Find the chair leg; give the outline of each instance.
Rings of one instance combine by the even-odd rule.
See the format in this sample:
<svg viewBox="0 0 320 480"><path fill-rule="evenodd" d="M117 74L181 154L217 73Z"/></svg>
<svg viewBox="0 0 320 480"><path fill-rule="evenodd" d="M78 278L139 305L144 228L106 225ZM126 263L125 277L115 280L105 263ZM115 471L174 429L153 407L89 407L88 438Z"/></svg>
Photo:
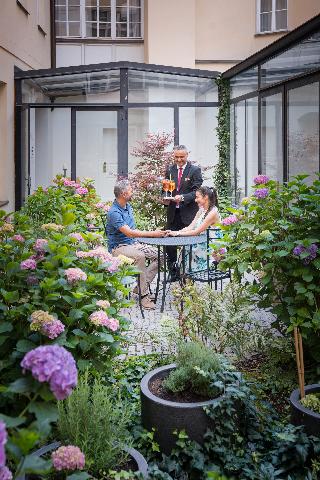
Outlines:
<svg viewBox="0 0 320 480"><path fill-rule="evenodd" d="M140 279L140 275L139 273L137 277L138 295L138 300L141 314L143 319L145 318L144 315L144 313L142 303L141 286Z"/></svg>

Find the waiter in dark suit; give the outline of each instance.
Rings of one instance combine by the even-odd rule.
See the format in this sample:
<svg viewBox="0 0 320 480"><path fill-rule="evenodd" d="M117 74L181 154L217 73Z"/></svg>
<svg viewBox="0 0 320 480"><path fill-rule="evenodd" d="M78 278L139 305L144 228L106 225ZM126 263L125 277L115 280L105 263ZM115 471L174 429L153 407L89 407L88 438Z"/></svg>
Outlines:
<svg viewBox="0 0 320 480"><path fill-rule="evenodd" d="M182 145L174 146L174 159L175 163L167 169L165 178L174 180L176 187L172 194L174 199L170 201L163 201L167 206L167 228L174 231L179 230L189 225L193 220L198 210L198 206L195 202L195 198L196 190L202 185L203 181L200 167L193 165L187 161L188 157L188 152L186 146ZM168 265L172 280L179 279L179 270L176 264L177 260L177 247L167 247Z"/></svg>

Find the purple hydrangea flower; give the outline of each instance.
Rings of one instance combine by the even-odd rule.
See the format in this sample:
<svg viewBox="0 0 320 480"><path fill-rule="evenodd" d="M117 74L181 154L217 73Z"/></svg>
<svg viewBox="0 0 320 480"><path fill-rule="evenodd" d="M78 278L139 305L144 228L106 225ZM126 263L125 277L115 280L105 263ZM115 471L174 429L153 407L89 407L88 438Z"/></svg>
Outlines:
<svg viewBox="0 0 320 480"><path fill-rule="evenodd" d="M12 477L12 472L5 466L1 467L0 468L0 480L12 480L13 476Z"/></svg>
<svg viewBox="0 0 320 480"><path fill-rule="evenodd" d="M7 435L6 426L4 422L0 421L0 467L2 467L5 465L6 461L5 449L5 445L7 441Z"/></svg>
<svg viewBox="0 0 320 480"><path fill-rule="evenodd" d="M72 390L77 384L77 370L75 361L72 355L64 348L58 345L47 345L38 347L28 352L24 357L21 363L23 370L30 370L34 378L35 378L40 382L49 382L50 388L56 399L63 400L71 394Z"/></svg>
<svg viewBox="0 0 320 480"><path fill-rule="evenodd" d="M30 258L21 262L20 265L21 270L35 270L37 266L35 259L31 258Z"/></svg>
<svg viewBox="0 0 320 480"><path fill-rule="evenodd" d="M293 249L293 253L295 256L299 256L303 253L309 253L307 254L309 255L304 258L303 257L303 262L306 266L307 265L313 260L317 257L318 247L316 244L312 244L308 247L304 247L301 243L300 245L298 245Z"/></svg>
<svg viewBox="0 0 320 480"><path fill-rule="evenodd" d="M238 220L239 220L237 216L233 214L223 219L221 223L225 226L229 226L233 224L238 222Z"/></svg>
<svg viewBox="0 0 320 480"><path fill-rule="evenodd" d="M27 280L27 285L30 286L38 285L39 284L39 280L38 279L35 275L30 274L30 276L29 274L27 278L26 282Z"/></svg>
<svg viewBox="0 0 320 480"><path fill-rule="evenodd" d="M254 178L254 183L257 185L264 184L268 183L270 179L269 178L268 176L264 175L259 175L255 177Z"/></svg>
<svg viewBox="0 0 320 480"><path fill-rule="evenodd" d="M269 193L269 189L267 188L260 188L256 190L255 191L253 195L257 198L260 199L266 198L267 197Z"/></svg>
<svg viewBox="0 0 320 480"><path fill-rule="evenodd" d="M39 238L41 239L37 239L34 245L34 249L38 252L42 253L46 251L45 250L48 244L48 240L47 239L43 239Z"/></svg>
<svg viewBox="0 0 320 480"><path fill-rule="evenodd" d="M51 339L54 339L60 335L65 329L64 325L60 320L56 319L55 320L51 322L43 323L41 329L41 333Z"/></svg>
<svg viewBox="0 0 320 480"><path fill-rule="evenodd" d="M62 446L52 453L52 462L54 467L56 471L67 470L82 470L85 465L85 457L81 450L76 446L68 445L70 446Z"/></svg>

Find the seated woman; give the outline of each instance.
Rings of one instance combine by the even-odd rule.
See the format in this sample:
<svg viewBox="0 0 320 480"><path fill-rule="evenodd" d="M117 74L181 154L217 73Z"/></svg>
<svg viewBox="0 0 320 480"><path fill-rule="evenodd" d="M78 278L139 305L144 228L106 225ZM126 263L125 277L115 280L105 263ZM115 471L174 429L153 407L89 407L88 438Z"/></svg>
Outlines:
<svg viewBox="0 0 320 480"><path fill-rule="evenodd" d="M199 207L199 209L195 217L190 225L178 231L168 231L166 235L175 236L195 236L205 232L210 227L215 225L221 221L218 209L218 201L216 189L202 185L196 192L196 196L195 200ZM191 270L199 270L207 267L207 249L206 244L197 244L192 247L192 255ZM221 235L219 231L214 231L212 238L221 238Z"/></svg>

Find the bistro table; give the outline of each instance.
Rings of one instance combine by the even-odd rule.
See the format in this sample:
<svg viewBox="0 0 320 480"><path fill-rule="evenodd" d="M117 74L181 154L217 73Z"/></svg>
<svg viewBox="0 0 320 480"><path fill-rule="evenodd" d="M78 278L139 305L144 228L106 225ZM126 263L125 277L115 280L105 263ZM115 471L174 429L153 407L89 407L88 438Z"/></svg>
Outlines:
<svg viewBox="0 0 320 480"><path fill-rule="evenodd" d="M161 237L162 238L142 237L137 238L139 242L157 247L158 251L158 267L157 282L155 296L155 301L157 301L160 285L161 263L161 247L163 250L163 257L164 261L163 270L164 275L162 282L163 287L162 291L161 314L164 310L167 283L169 283L169 277L167 273L166 256L166 250L168 246L182 247L179 259L181 259L182 267L182 271L181 282L183 283L185 276L185 271L186 247L190 247L189 250L192 250L192 246L199 244L206 243L207 241L207 234L200 234L202 235L193 236ZM191 254L189 257L189 268L191 265Z"/></svg>

